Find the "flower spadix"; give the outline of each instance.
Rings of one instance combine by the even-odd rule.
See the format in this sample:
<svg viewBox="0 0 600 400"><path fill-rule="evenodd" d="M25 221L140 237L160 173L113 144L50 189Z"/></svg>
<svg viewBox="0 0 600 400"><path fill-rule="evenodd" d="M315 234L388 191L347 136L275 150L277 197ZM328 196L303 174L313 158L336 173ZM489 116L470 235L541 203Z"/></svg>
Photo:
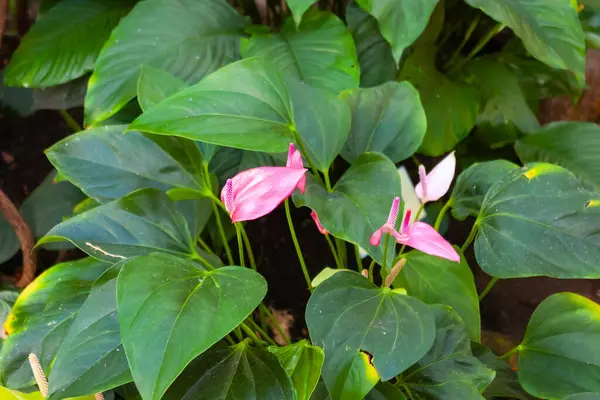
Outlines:
<svg viewBox="0 0 600 400"><path fill-rule="evenodd" d="M446 194L450 187L455 173L456 159L454 152L452 152L439 163L427 174L424 165L419 165L419 173L420 181L415 188L416 193L420 200L424 203L431 201L436 201Z"/></svg>
<svg viewBox="0 0 600 400"><path fill-rule="evenodd" d="M411 214L411 210L407 210L404 216L400 231L395 231L395 225L399 209L399 199L397 196L393 202L387 222L373 234L370 241L371 245L376 246L380 245L382 233L386 233L392 235L396 242L416 249L428 254L444 258L456 262L460 262L460 256L448 241L446 241L434 228L427 224L422 222L410 222Z"/></svg>
<svg viewBox="0 0 600 400"><path fill-rule="evenodd" d="M289 148L287 163L285 167L258 167L243 171L228 180L221 192L221 199L233 222L247 221L257 219L271 212L298 188L303 192L305 188L305 174L307 170L303 166L300 152L296 150L292 142Z"/></svg>

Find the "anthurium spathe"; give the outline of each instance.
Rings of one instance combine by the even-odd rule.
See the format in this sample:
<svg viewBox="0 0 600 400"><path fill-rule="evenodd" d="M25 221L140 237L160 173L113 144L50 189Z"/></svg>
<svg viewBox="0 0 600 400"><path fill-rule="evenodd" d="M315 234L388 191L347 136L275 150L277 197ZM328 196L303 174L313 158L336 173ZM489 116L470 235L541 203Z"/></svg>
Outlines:
<svg viewBox="0 0 600 400"><path fill-rule="evenodd" d="M426 173L426 168L422 165L419 166L419 173L420 181L415 189L416 193L420 200L424 203L431 201L436 201L446 194L452 182L455 173L456 159L454 152L452 152L433 168L429 174Z"/></svg>
<svg viewBox="0 0 600 400"><path fill-rule="evenodd" d="M370 241L371 245L376 246L380 245L382 233L386 233L392 235L396 242L416 249L428 254L444 258L456 262L460 262L460 257L449 242L446 241L434 228L427 224L422 222L418 222L410 223L411 214L411 210L407 210L404 217L400 231L395 231L395 225L399 209L400 200L397 196L393 202L387 221L382 227L373 233Z"/></svg>
<svg viewBox="0 0 600 400"><path fill-rule="evenodd" d="M300 152L296 150L292 142L289 149L288 159L285 167L258 167L243 171L227 181L221 193L221 199L230 215L233 223L237 222L257 219L269 213L291 195L297 187L304 193L305 181L305 174L307 169L303 168Z"/></svg>

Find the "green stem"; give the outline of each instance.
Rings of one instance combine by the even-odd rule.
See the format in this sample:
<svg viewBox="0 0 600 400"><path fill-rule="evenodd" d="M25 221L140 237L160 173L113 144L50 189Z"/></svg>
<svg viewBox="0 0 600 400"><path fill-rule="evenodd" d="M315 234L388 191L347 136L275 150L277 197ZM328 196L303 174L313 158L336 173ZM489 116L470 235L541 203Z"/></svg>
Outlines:
<svg viewBox="0 0 600 400"><path fill-rule="evenodd" d="M240 325L233 330L233 331L239 342L243 341L244 340L243 335L242 336Z"/></svg>
<svg viewBox="0 0 600 400"><path fill-rule="evenodd" d="M369 266L368 272L368 276L371 283L373 283L374 279L373 278L373 274L374 266L376 263L377 262L373 259Z"/></svg>
<svg viewBox="0 0 600 400"><path fill-rule="evenodd" d="M248 236L243 225L241 224L240 223L240 228L242 236L244 240L246 248L246 252L247 252L251 267L254 271L257 271L257 267L254 255L251 246Z"/></svg>
<svg viewBox="0 0 600 400"><path fill-rule="evenodd" d="M263 309L262 310L267 316L271 321L273 325L277 331L282 337L286 343L287 344L291 344L291 342L283 330L274 316L268 308L262 303L259 305L259 309Z"/></svg>
<svg viewBox="0 0 600 400"><path fill-rule="evenodd" d="M342 269L343 267L340 260L334 245L330 238L328 234L324 235L327 241L330 248L332 254L335 260L336 265L338 269Z"/></svg>
<svg viewBox="0 0 600 400"><path fill-rule="evenodd" d="M307 152L303 142L297 132L295 126L291 125L291 130L293 131L293 135L295 139L295 142L298 146L302 154L303 154L315 176L318 179L323 183L323 181L320 176L317 169L313 163Z"/></svg>
<svg viewBox="0 0 600 400"><path fill-rule="evenodd" d="M70 114L67 110L62 109L58 111L65 122L74 132L78 132L84 130Z"/></svg>
<svg viewBox="0 0 600 400"><path fill-rule="evenodd" d="M354 252L356 260L357 265L357 269L361 272L363 268L362 263L362 259L360 255L360 251L358 245L355 245L354 248Z"/></svg>
<svg viewBox="0 0 600 400"><path fill-rule="evenodd" d="M241 232L237 222L234 224L236 231L237 240L239 255L239 260L240 266L245 267L244 249L244 245L243 245Z"/></svg>
<svg viewBox="0 0 600 400"><path fill-rule="evenodd" d="M490 40L498 34L505 26L504 24L498 23L483 37L482 37L468 55L463 59L454 65L449 71L449 73L455 72L460 69L466 64L484 48Z"/></svg>
<svg viewBox="0 0 600 400"><path fill-rule="evenodd" d="M443 218L451 206L453 205L454 199L451 197L445 204L441 210L440 211L438 215L434 225L434 230L439 231Z"/></svg>
<svg viewBox="0 0 600 400"><path fill-rule="evenodd" d="M475 222L473 226L469 235L464 243L461 248L461 251L463 254L472 242L477 234L478 226L477 222Z"/></svg>
<svg viewBox="0 0 600 400"><path fill-rule="evenodd" d="M482 14L478 13L475 18L472 19L469 27L464 37L460 44L454 52L448 62L443 67L445 70L453 64L454 64L459 57L462 50L472 35L480 20Z"/></svg>
<svg viewBox="0 0 600 400"><path fill-rule="evenodd" d="M412 154L414 155L411 155L411 159L412 159L416 167L418 168L421 164L420 160L417 158L416 154Z"/></svg>
<svg viewBox="0 0 600 400"><path fill-rule="evenodd" d="M508 358L514 354L519 352L520 350L520 346L517 346L503 355L498 357L498 358L503 360Z"/></svg>
<svg viewBox="0 0 600 400"><path fill-rule="evenodd" d="M234 265L234 263L230 247L229 247L226 236L220 216L216 201L213 200L212 204L215 217L220 236L226 253L229 265Z"/></svg>
<svg viewBox="0 0 600 400"><path fill-rule="evenodd" d="M418 221L421 214L424 208L426 203L422 203L416 214L414 218L414 221Z"/></svg>
<svg viewBox="0 0 600 400"><path fill-rule="evenodd" d="M198 242L205 251L210 254L214 256L216 256L216 254L214 252L201 237L198 237L197 240Z"/></svg>
<svg viewBox="0 0 600 400"><path fill-rule="evenodd" d="M492 279L486 287L481 293L479 296L479 301L481 302L484 298L492 289L498 281L500 279L496 277L493 277Z"/></svg>
<svg viewBox="0 0 600 400"><path fill-rule="evenodd" d="M202 264L209 270L214 270L215 268L205 259L201 256L194 250L194 254L193 252L192 258L197 260Z"/></svg>
<svg viewBox="0 0 600 400"><path fill-rule="evenodd" d="M347 255L345 243L344 241L338 238L334 238L337 250L338 257L342 265L347 265Z"/></svg>
<svg viewBox="0 0 600 400"><path fill-rule="evenodd" d="M390 234L386 234L385 237L384 241L383 256L383 263L382 267L385 269L387 269L387 254L389 243L390 238Z"/></svg>
<svg viewBox="0 0 600 400"><path fill-rule="evenodd" d="M259 345L265 342L259 338L258 337L254 332L253 330L248 327L245 323L242 323L240 326L241 328L246 334L249 337L255 342L255 344Z"/></svg>
<svg viewBox="0 0 600 400"><path fill-rule="evenodd" d="M278 346L278 344L271 338L269 336L251 317L246 320L254 329L260 333L269 344L276 346Z"/></svg>
<svg viewBox="0 0 600 400"><path fill-rule="evenodd" d="M236 344L234 340L233 340L229 334L225 336L226 341L232 346L235 346Z"/></svg>
<svg viewBox="0 0 600 400"><path fill-rule="evenodd" d="M332 192L332 186L330 180L329 174L329 170L328 170L324 172L325 183L326 187L329 192Z"/></svg>
<svg viewBox="0 0 600 400"><path fill-rule="evenodd" d="M299 261L308 287L311 293L313 289L310 277L299 245L293 224L290 211L289 203L289 199L285 199L285 210L291 236L294 243L295 248L297 255Z"/></svg>

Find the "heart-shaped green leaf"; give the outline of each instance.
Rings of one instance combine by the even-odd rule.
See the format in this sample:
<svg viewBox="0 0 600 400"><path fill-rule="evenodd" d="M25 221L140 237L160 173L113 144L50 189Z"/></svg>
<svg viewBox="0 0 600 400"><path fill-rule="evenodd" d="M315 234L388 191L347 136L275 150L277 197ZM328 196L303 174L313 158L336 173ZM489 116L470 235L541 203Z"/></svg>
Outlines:
<svg viewBox="0 0 600 400"><path fill-rule="evenodd" d="M395 79L397 71L397 66L394 60L390 44L381 35L377 20L352 2L347 5L346 12L346 19L356 45L357 54L360 67L360 81L361 87L369 87L376 86Z"/></svg>
<svg viewBox="0 0 600 400"><path fill-rule="evenodd" d="M239 58L239 39L245 24L244 19L225 0L180 0L175 2L168 0L149 0L137 3L131 13L121 21L100 53L87 92L85 102L86 121L91 124L101 121L113 115L136 96L136 87L142 66L146 65L161 68L189 83L198 82L202 77Z"/></svg>
<svg viewBox="0 0 600 400"><path fill-rule="evenodd" d="M91 258L59 264L45 271L23 290L16 302L4 326L9 334L0 351L0 384L17 389L28 389L35 383L28 361L29 353L36 353L45 372L49 372L57 350L73 321L87 297L93 284L111 265Z"/></svg>
<svg viewBox="0 0 600 400"><path fill-rule="evenodd" d="M220 186L225 186L226 180L244 170L261 166L266 166L285 165L283 164L277 164L276 160L270 155L266 153L244 150L227 147L219 147L209 165L209 170L217 176Z"/></svg>
<svg viewBox="0 0 600 400"><path fill-rule="evenodd" d="M484 400L480 393L494 380L495 372L484 365L472 354L470 342L463 323L458 314L446 306L436 305L431 307L435 316L436 332L435 340L432 347L419 361L403 374L402 379L403 385L423 398L444 400L449 399Z"/></svg>
<svg viewBox="0 0 600 400"><path fill-rule="evenodd" d="M56 175L56 171L52 171L44 180L31 194L22 204L20 211L35 237L40 238L50 231L52 227L62 222L64 218L72 215L73 210L76 205L87 197L76 187L70 183L65 181L59 182L53 182ZM59 249L72 247L63 243L59 245L58 244L43 246L49 249Z"/></svg>
<svg viewBox="0 0 600 400"><path fill-rule="evenodd" d="M390 383L384 382L379 382L374 389L369 392L365 398L365 400L406 400L406 398L402 392L397 387Z"/></svg>
<svg viewBox="0 0 600 400"><path fill-rule="evenodd" d="M46 152L47 157L60 173L89 196L100 202L110 201L126 195L135 190L149 187L164 190L175 188L187 189L202 194L207 191L202 175L201 156L195 144L184 139L155 136L146 136L138 132L129 132L123 134L124 126L108 126L83 131L68 137L50 147Z"/></svg>
<svg viewBox="0 0 600 400"><path fill-rule="evenodd" d="M428 304L445 304L450 306L455 310L465 323L465 328L471 340L479 341L481 337L481 329L478 296L474 282L474 278L470 268L460 250L456 249L461 256L461 262L459 263L436 257L417 251L412 251L405 255L406 263L394 281L394 287L405 288L408 294L415 297Z"/></svg>
<svg viewBox="0 0 600 400"><path fill-rule="evenodd" d="M388 288L378 288L357 272L343 271L332 276L315 289L307 305L306 320L310 335L313 343L324 349L326 358L323 368L323 378L333 399L362 399L375 385L379 377L384 381L392 378L405 370L422 357L431 348L435 335L435 325L433 315L427 306L415 298L397 293ZM366 385L364 380L353 374L357 373L354 367L366 358L368 362L363 364L366 371L363 376L370 379L371 385Z"/></svg>
<svg viewBox="0 0 600 400"><path fill-rule="evenodd" d="M250 269L232 266L206 271L200 269L190 262L171 255L157 253L135 258L124 263L117 281L117 295L118 315L122 339L134 380L143 398L151 400L160 399L170 385L192 360L209 348L237 326L256 308L266 294L267 286L264 278Z"/></svg>
<svg viewBox="0 0 600 400"><path fill-rule="evenodd" d="M132 380L126 356L122 346L117 317L116 292L116 279L120 267L115 266L107 271L95 281L88 297L82 305L77 315L74 319L57 352L49 378L49 400L59 399L101 392L117 387Z"/></svg>
<svg viewBox="0 0 600 400"><path fill-rule="evenodd" d="M306 13L300 25L296 27L292 18L288 18L280 32L276 34L267 34L255 31L250 39L242 39L241 50L244 57L260 57L271 61L283 75L295 78L314 87L330 90L336 94L347 89L358 87L360 75L354 42L348 29L338 17L333 14L313 8Z"/></svg>
<svg viewBox="0 0 600 400"><path fill-rule="evenodd" d="M38 244L68 240L93 257L109 262L117 262L132 257L160 251L191 258L195 253L195 240L191 235L186 221L173 202L164 193L154 189L143 189L117 200L102 205L71 218L56 226L41 239Z"/></svg>
<svg viewBox="0 0 600 400"><path fill-rule="evenodd" d="M278 358L279 362L291 379L296 395L296 400L309 400L319 381L321 374L321 369L323 365L325 356L322 349L318 347L310 345L308 341L302 339L302 341L283 347L271 346L267 349Z"/></svg>
<svg viewBox="0 0 600 400"><path fill-rule="evenodd" d="M391 45L395 61L398 62L404 50L414 42L425 29L438 1L437 0L404 1L386 0L357 0L357 3L366 11L377 19L382 35Z"/></svg>
<svg viewBox="0 0 600 400"><path fill-rule="evenodd" d="M399 196L401 192L400 179L395 165L384 155L377 153L365 153L358 158L335 185L332 192L328 192L322 185L309 176L307 180L305 195L294 194L295 205L306 206L316 211L323 226L333 235L358 245L367 251L369 255L379 262L383 261L383 242L377 247L371 245L369 241L372 234L386 222L394 197ZM388 262L393 259L393 246L389 246Z"/></svg>
<svg viewBox="0 0 600 400"><path fill-rule="evenodd" d="M570 396L567 397L563 400L600 400L600 393L580 393Z"/></svg>
<svg viewBox="0 0 600 400"><path fill-rule="evenodd" d="M39 391L28 393L24 393L9 389L8 388L0 387L0 397L3 400L45 400L45 398ZM64 400L95 400L95 396L86 396L84 397L69 398Z"/></svg>
<svg viewBox="0 0 600 400"><path fill-rule="evenodd" d="M427 127L426 116L420 101L419 93L407 82L389 82L380 86L364 89L356 89L343 93L342 97L349 105L352 115L352 123L349 136L341 154L346 161L353 163L363 152L380 152L387 156L392 162L397 163L409 157L416 152L423 140Z"/></svg>
<svg viewBox="0 0 600 400"><path fill-rule="evenodd" d="M559 122L545 125L541 130L524 136L515 143L515 150L523 163L536 162L547 162L559 165L568 169L583 181L596 189L600 189L600 129L595 123L573 122Z"/></svg>
<svg viewBox="0 0 600 400"><path fill-rule="evenodd" d="M476 92L471 86L459 81L452 79L438 70L435 65L436 47L432 44L417 47L414 52L408 57L400 74L400 80L409 80L419 92L427 118L427 132L419 152L431 156L439 156L454 148L461 140L465 138L476 124L479 110L479 98Z"/></svg>
<svg viewBox="0 0 600 400"><path fill-rule="evenodd" d="M505 160L496 160L488 162L475 163L461 173L458 177L451 196L452 213L453 217L461 221L465 219L469 216L476 217L478 216L485 196L490 188L510 171L519 167L515 164Z"/></svg>
<svg viewBox="0 0 600 400"><path fill-rule="evenodd" d="M131 0L63 0L43 14L22 39L19 48L15 51L5 72L4 82L9 85L31 87L45 87L57 85L74 79L93 69L95 60L111 31L123 16L127 14L135 2Z"/></svg>
<svg viewBox="0 0 600 400"><path fill-rule="evenodd" d="M529 321L523 342L519 346L519 364L518 377L525 390L533 396L544 399L559 399L574 394L588 392L600 392L600 359L598 359L600 338L600 306L587 298L571 293L560 293L551 296L543 301L537 308Z"/></svg>
<svg viewBox="0 0 600 400"><path fill-rule="evenodd" d="M315 3L315 0L287 0L286 2L293 16L294 22L296 23L296 27L300 25L303 18L304 13Z"/></svg>
<svg viewBox="0 0 600 400"><path fill-rule="evenodd" d="M525 392L518 381L517 374L506 361L499 359L493 352L483 345L472 341L471 346L473 354L476 357L485 365L489 368L495 371L496 375L491 384L484 390L483 395L486 399L491 398L508 398L522 400L530 400L530 396Z"/></svg>
<svg viewBox="0 0 600 400"><path fill-rule="evenodd" d="M479 229L475 245L476 259L485 272L498 278L510 278L532 276L548 276L560 278L600 278L600 270L597 262L600 258L600 236L596 235L600 227L600 193L585 190L577 178L568 171L556 165L539 163L512 170L489 189L476 222Z"/></svg>
<svg viewBox="0 0 600 400"><path fill-rule="evenodd" d="M141 70L137 86L137 95L140 106L144 111L168 97L184 89L186 85L184 81L171 74L163 69L156 68L149 66L143 66Z"/></svg>
<svg viewBox="0 0 600 400"><path fill-rule="evenodd" d="M481 10L496 20L512 29L522 40L529 53L543 62L555 68L571 70L583 86L585 79L585 37L575 8L572 2L560 0L465 0L468 4Z"/></svg>
<svg viewBox="0 0 600 400"><path fill-rule="evenodd" d="M231 399L241 398L251 400L274 399L295 399L294 390L291 381L275 356L266 350L250 347L248 341L244 341L233 347L217 344L192 361L172 385L165 395L165 399L193 399L198 400Z"/></svg>

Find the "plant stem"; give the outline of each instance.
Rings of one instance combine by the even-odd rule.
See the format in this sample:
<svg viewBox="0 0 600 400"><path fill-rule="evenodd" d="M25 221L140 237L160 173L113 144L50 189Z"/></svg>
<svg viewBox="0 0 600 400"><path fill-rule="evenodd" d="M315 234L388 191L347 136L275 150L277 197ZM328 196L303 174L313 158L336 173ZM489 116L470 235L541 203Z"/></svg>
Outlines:
<svg viewBox="0 0 600 400"><path fill-rule="evenodd" d="M362 263L362 259L360 255L360 251L358 245L355 245L354 248L354 252L357 264L357 268L359 272L361 272L363 268Z"/></svg>
<svg viewBox="0 0 600 400"><path fill-rule="evenodd" d="M62 109L58 111L65 122L74 132L78 132L83 130L81 126L75 120L70 114L67 110Z"/></svg>
<svg viewBox="0 0 600 400"><path fill-rule="evenodd" d="M469 246L471 244L475 237L478 229L478 225L476 221L473 226L469 235L464 243L461 248L461 252L464 253Z"/></svg>
<svg viewBox="0 0 600 400"><path fill-rule="evenodd" d="M242 322L240 325L241 328L246 334L248 336L256 343L254 344L260 344L265 343L264 341L259 338L258 337L254 332L253 330L249 328L246 324Z"/></svg>
<svg viewBox="0 0 600 400"><path fill-rule="evenodd" d="M271 338L269 336L250 316L246 321L248 321L251 326L260 333L269 344L277 346L279 345Z"/></svg>
<svg viewBox="0 0 600 400"><path fill-rule="evenodd" d="M239 223L235 223L236 232L237 240L239 255L239 260L240 266L245 267L244 248L241 232L239 227Z"/></svg>
<svg viewBox="0 0 600 400"><path fill-rule="evenodd" d="M386 233L384 241L383 256L383 263L382 267L385 269L387 269L387 253L389 244L390 234L388 234Z"/></svg>
<svg viewBox="0 0 600 400"><path fill-rule="evenodd" d="M420 207L415 215L414 220L414 221L418 221L421 214L424 208L426 203L421 203Z"/></svg>
<svg viewBox="0 0 600 400"><path fill-rule="evenodd" d="M198 242L205 251L210 254L214 256L216 256L216 254L214 252L201 237L198 237L197 240Z"/></svg>
<svg viewBox="0 0 600 400"><path fill-rule="evenodd" d="M517 346L503 355L498 357L498 358L503 360L508 358L514 354L519 352L520 350L520 346Z"/></svg>
<svg viewBox="0 0 600 400"><path fill-rule="evenodd" d="M345 243L344 241L338 238L335 238L335 242L337 250L338 257L342 265L347 265L347 255Z"/></svg>
<svg viewBox="0 0 600 400"><path fill-rule="evenodd" d="M239 342L243 341L244 339L241 332L240 325L233 330L233 331Z"/></svg>
<svg viewBox="0 0 600 400"><path fill-rule="evenodd" d="M326 187L329 192L332 192L332 187L329 176L329 170L328 170L324 172L325 183Z"/></svg>
<svg viewBox="0 0 600 400"><path fill-rule="evenodd" d="M294 243L295 248L297 255L299 261L302 269L303 274L309 289L312 292L313 289L310 277L299 245L293 224L290 211L289 203L289 199L285 199L285 210L291 236Z"/></svg>
<svg viewBox="0 0 600 400"><path fill-rule="evenodd" d="M226 341L232 346L234 346L236 344L234 340L231 338L229 334L228 333L225 337Z"/></svg>
<svg viewBox="0 0 600 400"><path fill-rule="evenodd" d="M246 248L246 252L247 252L251 267L254 271L257 271L257 267L254 255L251 246L248 236L243 225L241 224L240 223L240 228L242 236L244 240Z"/></svg>
<svg viewBox="0 0 600 400"><path fill-rule="evenodd" d="M373 259L369 266L368 274L370 282L373 283L374 279L373 278L373 274L374 266L376 263L377 262Z"/></svg>
<svg viewBox="0 0 600 400"><path fill-rule="evenodd" d="M194 255L193 253L192 258L198 260L202 264L209 270L214 270L215 268L205 259L201 256L195 251L194 250Z"/></svg>
<svg viewBox="0 0 600 400"><path fill-rule="evenodd" d="M434 226L435 231L439 231L439 229L443 220L443 218L447 212L449 208L453 205L454 199L451 197L445 204L441 210L440 211L437 217Z"/></svg>
<svg viewBox="0 0 600 400"><path fill-rule="evenodd" d="M327 241L333 256L335 260L336 265L338 269L342 269L343 267L340 260L334 245L330 238L328 234L327 234L325 235L324 235Z"/></svg>
<svg viewBox="0 0 600 400"><path fill-rule="evenodd" d="M460 44L454 52L448 62L444 66L443 68L446 69L456 62L459 57L462 50L468 41L471 37L481 18L481 13L477 13L475 18L472 19L469 27L464 37Z"/></svg>
<svg viewBox="0 0 600 400"><path fill-rule="evenodd" d="M219 232L227 257L227 259L230 265L234 265L234 263L230 247L229 247L226 236L220 216L216 201L213 199L212 205Z"/></svg>
<svg viewBox="0 0 600 400"><path fill-rule="evenodd" d="M273 325L277 331L282 337L286 343L287 344L291 344L291 342L279 324L275 317L267 307L262 303L259 305L259 309L263 309L262 310L267 316L271 321Z"/></svg>
<svg viewBox="0 0 600 400"><path fill-rule="evenodd" d="M479 296L479 301L481 302L484 298L492 289L498 281L500 279L496 277L493 277L492 279L486 287L481 293Z"/></svg>
<svg viewBox="0 0 600 400"><path fill-rule="evenodd" d="M482 37L468 55L463 59L454 65L449 71L449 73L457 71L461 68L484 48L487 43L503 29L504 29L505 25L501 23L497 23L484 37Z"/></svg>

